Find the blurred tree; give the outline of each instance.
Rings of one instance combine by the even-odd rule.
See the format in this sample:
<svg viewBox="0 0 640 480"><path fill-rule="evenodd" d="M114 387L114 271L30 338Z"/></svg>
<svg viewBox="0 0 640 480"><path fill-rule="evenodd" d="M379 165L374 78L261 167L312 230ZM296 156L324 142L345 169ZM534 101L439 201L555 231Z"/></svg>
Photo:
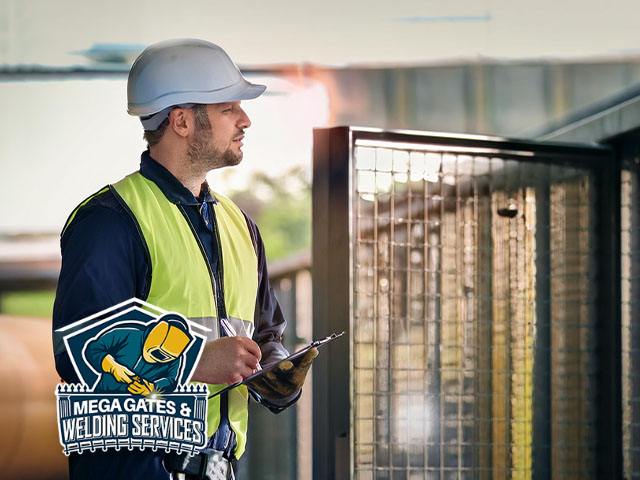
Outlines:
<svg viewBox="0 0 640 480"><path fill-rule="evenodd" d="M311 233L311 187L307 173L303 167L298 166L289 170L279 178L271 177L263 172L255 172L244 189L231 192L230 196L258 225L262 236L269 261L282 258L310 247Z"/></svg>
<svg viewBox="0 0 640 480"><path fill-rule="evenodd" d="M55 290L43 290L41 291L27 291L5 292L0 298L0 313L11 315L17 315L34 317L51 318L55 296Z"/></svg>

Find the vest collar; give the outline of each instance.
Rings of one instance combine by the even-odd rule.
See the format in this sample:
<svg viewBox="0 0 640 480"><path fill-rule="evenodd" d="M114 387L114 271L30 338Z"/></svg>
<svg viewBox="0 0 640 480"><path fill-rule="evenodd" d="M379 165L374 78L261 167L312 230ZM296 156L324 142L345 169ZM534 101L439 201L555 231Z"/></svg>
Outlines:
<svg viewBox="0 0 640 480"><path fill-rule="evenodd" d="M190 205L201 205L204 201L210 203L217 204L218 202L206 181L202 185L200 194L204 196L203 200L199 200L168 170L151 157L148 150L141 154L140 172L143 176L157 185L170 202L175 204Z"/></svg>

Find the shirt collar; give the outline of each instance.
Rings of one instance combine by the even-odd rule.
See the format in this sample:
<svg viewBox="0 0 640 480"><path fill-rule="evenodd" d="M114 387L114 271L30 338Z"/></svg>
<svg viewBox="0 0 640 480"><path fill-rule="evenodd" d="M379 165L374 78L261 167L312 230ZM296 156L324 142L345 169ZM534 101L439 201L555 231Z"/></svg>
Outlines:
<svg viewBox="0 0 640 480"><path fill-rule="evenodd" d="M217 204L217 200L206 181L202 184L201 191L201 196L204 196L203 200L198 200L189 189L188 189L167 169L151 157L147 149L141 156L140 173L146 178L154 182L160 189L170 202L175 204L190 205L199 205L205 202Z"/></svg>

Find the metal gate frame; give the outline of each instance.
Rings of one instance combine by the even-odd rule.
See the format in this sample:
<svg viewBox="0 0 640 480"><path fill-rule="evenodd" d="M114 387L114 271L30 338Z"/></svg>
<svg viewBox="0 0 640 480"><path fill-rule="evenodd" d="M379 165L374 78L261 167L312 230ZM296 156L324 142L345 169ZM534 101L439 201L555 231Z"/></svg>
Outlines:
<svg viewBox="0 0 640 480"><path fill-rule="evenodd" d="M621 340L620 275L620 162L608 147L509 140L495 137L457 135L408 131L391 131L354 127L336 127L314 130L312 211L313 215L312 263L313 267L313 337L318 338L335 331L346 331L345 338L329 345L314 362L313 387L313 479L349 479L353 473L351 453L352 429L350 422L352 342L350 334L353 301L351 290L353 263L351 243L352 233L353 150L357 139L440 145L506 152L517 159L588 168L595 173L598 262L597 268L601 285L597 306L596 334L599 340L597 360L598 391L603 393L595 400L597 443L596 478L622 478ZM540 471L551 471L543 466L549 460L533 452L533 461L539 463Z"/></svg>

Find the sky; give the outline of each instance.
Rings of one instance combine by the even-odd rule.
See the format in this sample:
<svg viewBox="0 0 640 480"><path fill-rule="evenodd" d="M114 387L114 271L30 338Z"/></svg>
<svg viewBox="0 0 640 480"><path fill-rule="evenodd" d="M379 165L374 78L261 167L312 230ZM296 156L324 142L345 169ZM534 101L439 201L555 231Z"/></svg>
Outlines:
<svg viewBox="0 0 640 480"><path fill-rule="evenodd" d="M512 59L566 59L640 55L639 0L539 0L531 3L518 0L460 0L455 2L403 0L390 1L358 0L220 2L216 0L151 0L99 2L95 0L1 0L0 5L0 66L39 64L59 67L91 62L80 53L97 44L130 44L143 46L166 38L193 37L208 39L224 47L237 64L249 66L308 63L338 67L348 65L419 65L480 57ZM0 98L5 114L0 117L0 233L59 232L69 212L83 198L137 168L141 151L145 148L138 119L126 115L126 83L124 79L0 82ZM295 84L271 77L250 79L267 84L270 94L243 104L253 122L245 141L245 159L239 167L210 174L210 181L223 192L245 186L251 172L258 170L277 176L300 164L310 171L313 127L325 126L329 116L328 94L322 85L306 82Z"/></svg>

